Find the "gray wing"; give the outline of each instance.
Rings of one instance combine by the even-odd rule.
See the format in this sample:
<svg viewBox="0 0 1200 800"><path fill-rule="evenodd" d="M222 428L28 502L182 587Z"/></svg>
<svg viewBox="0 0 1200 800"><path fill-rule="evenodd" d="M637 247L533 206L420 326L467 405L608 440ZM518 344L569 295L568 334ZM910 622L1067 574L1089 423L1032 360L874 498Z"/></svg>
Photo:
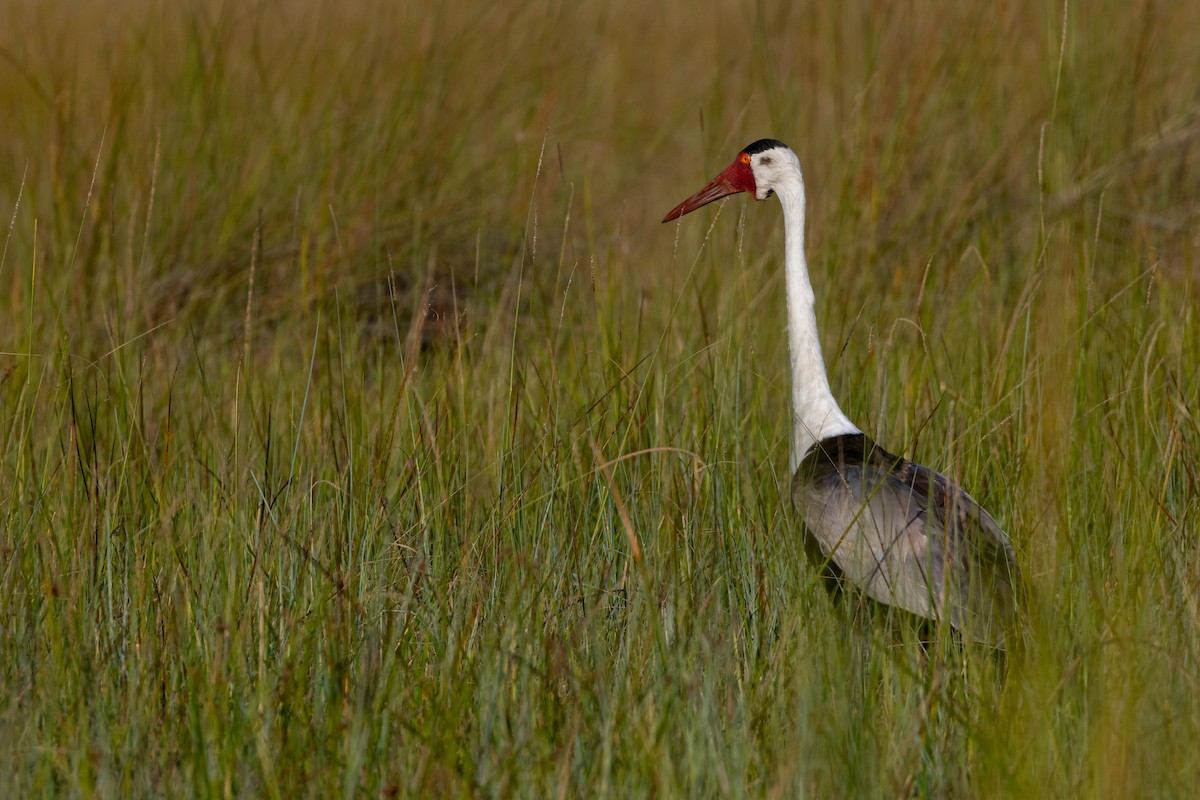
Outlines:
<svg viewBox="0 0 1200 800"><path fill-rule="evenodd" d="M820 453L815 462L805 459L793 480L793 500L820 552L840 570L845 579L874 599L934 620L944 619L971 638L1001 647L1014 616L1019 576L1011 545L997 522L966 493L938 472L887 453L859 434L861 441L838 442L837 450Z"/></svg>

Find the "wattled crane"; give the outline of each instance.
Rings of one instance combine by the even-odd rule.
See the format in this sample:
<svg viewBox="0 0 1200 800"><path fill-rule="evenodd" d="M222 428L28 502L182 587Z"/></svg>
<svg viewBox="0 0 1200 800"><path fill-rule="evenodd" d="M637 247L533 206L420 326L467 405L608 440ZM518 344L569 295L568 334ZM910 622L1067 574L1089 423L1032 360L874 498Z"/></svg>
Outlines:
<svg viewBox="0 0 1200 800"><path fill-rule="evenodd" d="M860 431L843 413L831 392L819 342L811 284L804 250L805 192L800 163L793 150L777 140L763 139L744 147L732 164L704 187L666 215L665 223L730 194L749 191L760 201L776 194L782 206L785 224L785 273L793 419L791 499L806 527L806 552L826 569L875 600L935 621L944 621L970 638L1002 649L1014 623L1019 572L1010 541L994 518L965 492L940 473L887 452Z"/></svg>

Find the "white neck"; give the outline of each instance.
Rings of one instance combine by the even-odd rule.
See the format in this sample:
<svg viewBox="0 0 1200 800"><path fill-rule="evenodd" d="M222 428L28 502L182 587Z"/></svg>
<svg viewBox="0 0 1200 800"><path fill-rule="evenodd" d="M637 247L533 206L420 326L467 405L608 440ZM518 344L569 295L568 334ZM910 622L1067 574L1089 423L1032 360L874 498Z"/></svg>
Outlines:
<svg viewBox="0 0 1200 800"><path fill-rule="evenodd" d="M800 460L813 444L828 437L859 432L841 410L831 392L822 355L814 308L815 298L808 271L804 249L805 196L802 176L797 165L794 180L777 181L773 188L780 200L784 213L786 245L786 289L788 320L788 333L791 368L793 421L792 470L796 469Z"/></svg>

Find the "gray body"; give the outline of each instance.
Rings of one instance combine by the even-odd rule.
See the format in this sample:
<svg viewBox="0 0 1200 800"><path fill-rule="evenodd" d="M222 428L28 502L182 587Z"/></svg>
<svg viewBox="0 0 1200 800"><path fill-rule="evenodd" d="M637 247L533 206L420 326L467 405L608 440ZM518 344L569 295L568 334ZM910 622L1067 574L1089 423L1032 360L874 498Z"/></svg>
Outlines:
<svg viewBox="0 0 1200 800"><path fill-rule="evenodd" d="M945 621L971 639L1002 648L1014 622L1019 572L1010 542L996 521L965 492L935 471L886 452L860 432L823 439L808 449L791 483L793 503L805 523L809 556L873 599L935 621Z"/></svg>

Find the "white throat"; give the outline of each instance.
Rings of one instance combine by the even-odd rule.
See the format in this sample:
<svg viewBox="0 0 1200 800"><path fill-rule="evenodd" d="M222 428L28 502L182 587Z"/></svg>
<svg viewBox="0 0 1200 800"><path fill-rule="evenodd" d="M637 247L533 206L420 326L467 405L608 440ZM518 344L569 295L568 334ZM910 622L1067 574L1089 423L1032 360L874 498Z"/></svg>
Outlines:
<svg viewBox="0 0 1200 800"><path fill-rule="evenodd" d="M773 188L781 203L785 219L786 257L785 272L792 390L793 434L791 468L795 470L803 456L813 444L828 437L859 432L842 411L832 395L822 354L815 315L815 297L809 276L804 249L805 197L802 174L797 163L794 175L775 181Z"/></svg>

